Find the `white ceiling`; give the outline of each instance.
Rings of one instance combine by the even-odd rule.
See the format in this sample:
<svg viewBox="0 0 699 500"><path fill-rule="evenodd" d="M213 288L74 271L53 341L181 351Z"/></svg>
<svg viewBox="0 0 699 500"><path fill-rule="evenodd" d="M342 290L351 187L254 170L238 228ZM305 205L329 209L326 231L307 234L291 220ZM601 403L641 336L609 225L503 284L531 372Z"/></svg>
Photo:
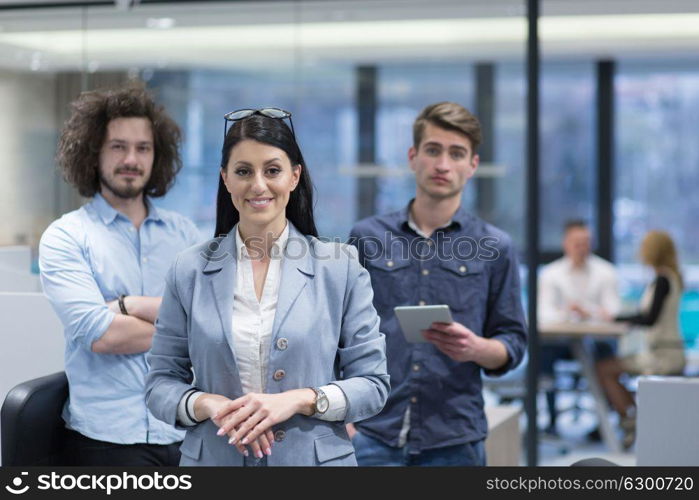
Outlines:
<svg viewBox="0 0 699 500"><path fill-rule="evenodd" d="M330 63L364 63L424 59L482 60L487 59L523 60L526 32L524 0L432 0L357 0L351 1L199 2L195 4L141 5L129 11L112 7L0 10L0 66L17 70L50 71L88 67L92 70L137 67L246 67ZM696 57L699 53L699 0L577 0L546 0L542 2L541 36L543 57L562 59L653 56L667 58ZM18 3L0 0L0 5Z"/></svg>

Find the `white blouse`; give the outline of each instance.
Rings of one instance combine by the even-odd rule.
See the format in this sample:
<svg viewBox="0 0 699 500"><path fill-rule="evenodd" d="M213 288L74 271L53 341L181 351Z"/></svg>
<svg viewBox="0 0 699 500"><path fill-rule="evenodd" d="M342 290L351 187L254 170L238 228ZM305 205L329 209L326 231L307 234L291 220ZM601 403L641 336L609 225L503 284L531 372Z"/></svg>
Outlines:
<svg viewBox="0 0 699 500"><path fill-rule="evenodd" d="M271 257L261 297L259 302L255 291L252 262L256 248L253 244L252 258L241 236L237 226L235 227L237 267L232 316L232 344L244 395L251 392L265 393L265 383L280 285L282 256L289 236L289 223L272 246ZM327 421L343 420L346 414L347 404L344 394L338 386L329 384L321 387L329 402L329 408L320 418ZM193 425L197 424L187 415L194 415L194 402L204 392L198 392L189 397L189 392L183 396L178 407L178 419L182 425Z"/></svg>
<svg viewBox="0 0 699 500"><path fill-rule="evenodd" d="M260 300L258 301L255 289L252 262L256 251L262 251L261 245L250 242L253 252L252 258L241 236L237 226L235 231L237 255L237 268L234 295L231 332L233 338L234 354L240 376L243 393L255 392L262 394L265 390L265 376L267 370L272 333L278 299L281 269L281 259L289 234L288 223L282 233L271 248L271 256Z"/></svg>

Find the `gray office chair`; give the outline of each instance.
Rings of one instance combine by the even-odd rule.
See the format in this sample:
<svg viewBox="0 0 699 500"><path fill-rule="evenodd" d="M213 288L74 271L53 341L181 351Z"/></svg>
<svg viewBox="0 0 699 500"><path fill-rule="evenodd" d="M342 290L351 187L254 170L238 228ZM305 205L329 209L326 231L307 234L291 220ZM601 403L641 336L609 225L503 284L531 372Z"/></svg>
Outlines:
<svg viewBox="0 0 699 500"><path fill-rule="evenodd" d="M24 382L14 387L7 395L0 411L0 422L2 446L2 466L31 466L62 465L62 453L65 434L65 425L61 415L63 406L68 396L68 382L64 371Z"/></svg>

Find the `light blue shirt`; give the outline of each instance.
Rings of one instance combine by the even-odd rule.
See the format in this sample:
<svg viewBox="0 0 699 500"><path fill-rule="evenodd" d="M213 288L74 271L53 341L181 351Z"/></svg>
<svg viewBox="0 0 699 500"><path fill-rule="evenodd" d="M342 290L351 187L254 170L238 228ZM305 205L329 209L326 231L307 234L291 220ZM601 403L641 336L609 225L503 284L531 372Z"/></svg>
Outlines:
<svg viewBox="0 0 699 500"><path fill-rule="evenodd" d="M92 439L123 444L143 443L166 444L180 441L184 434L156 418L147 410L145 400L146 353L122 355L92 353L91 347L107 330L115 316L105 304L122 294L140 296L163 296L165 276L177 253L202 240L198 231L190 220L179 214L155 207L148 201L148 214L138 231L129 219L111 207L99 193L92 201L52 223L40 239L39 262L43 290L63 324L65 336L65 369L69 382L70 396L63 410L63 417L69 427Z"/></svg>

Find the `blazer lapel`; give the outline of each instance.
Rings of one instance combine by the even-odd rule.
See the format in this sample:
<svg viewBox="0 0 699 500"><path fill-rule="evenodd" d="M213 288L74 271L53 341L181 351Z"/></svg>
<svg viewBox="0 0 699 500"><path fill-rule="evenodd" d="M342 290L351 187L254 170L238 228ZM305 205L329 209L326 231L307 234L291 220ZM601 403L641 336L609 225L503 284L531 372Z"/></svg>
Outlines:
<svg viewBox="0 0 699 500"><path fill-rule="evenodd" d="M240 378L235 359L232 335L232 316L237 263L236 252L235 236L231 234L221 240L217 251L209 257L203 271L205 275L209 276L212 293L223 335L228 346L232 364L229 369L234 377L234 382L237 393L242 393Z"/></svg>
<svg viewBox="0 0 699 500"><path fill-rule="evenodd" d="M310 247L307 239L289 222L290 226L289 236L282 261L279 293L272 334L272 347L276 341L281 326L288 315L293 304L314 273Z"/></svg>

